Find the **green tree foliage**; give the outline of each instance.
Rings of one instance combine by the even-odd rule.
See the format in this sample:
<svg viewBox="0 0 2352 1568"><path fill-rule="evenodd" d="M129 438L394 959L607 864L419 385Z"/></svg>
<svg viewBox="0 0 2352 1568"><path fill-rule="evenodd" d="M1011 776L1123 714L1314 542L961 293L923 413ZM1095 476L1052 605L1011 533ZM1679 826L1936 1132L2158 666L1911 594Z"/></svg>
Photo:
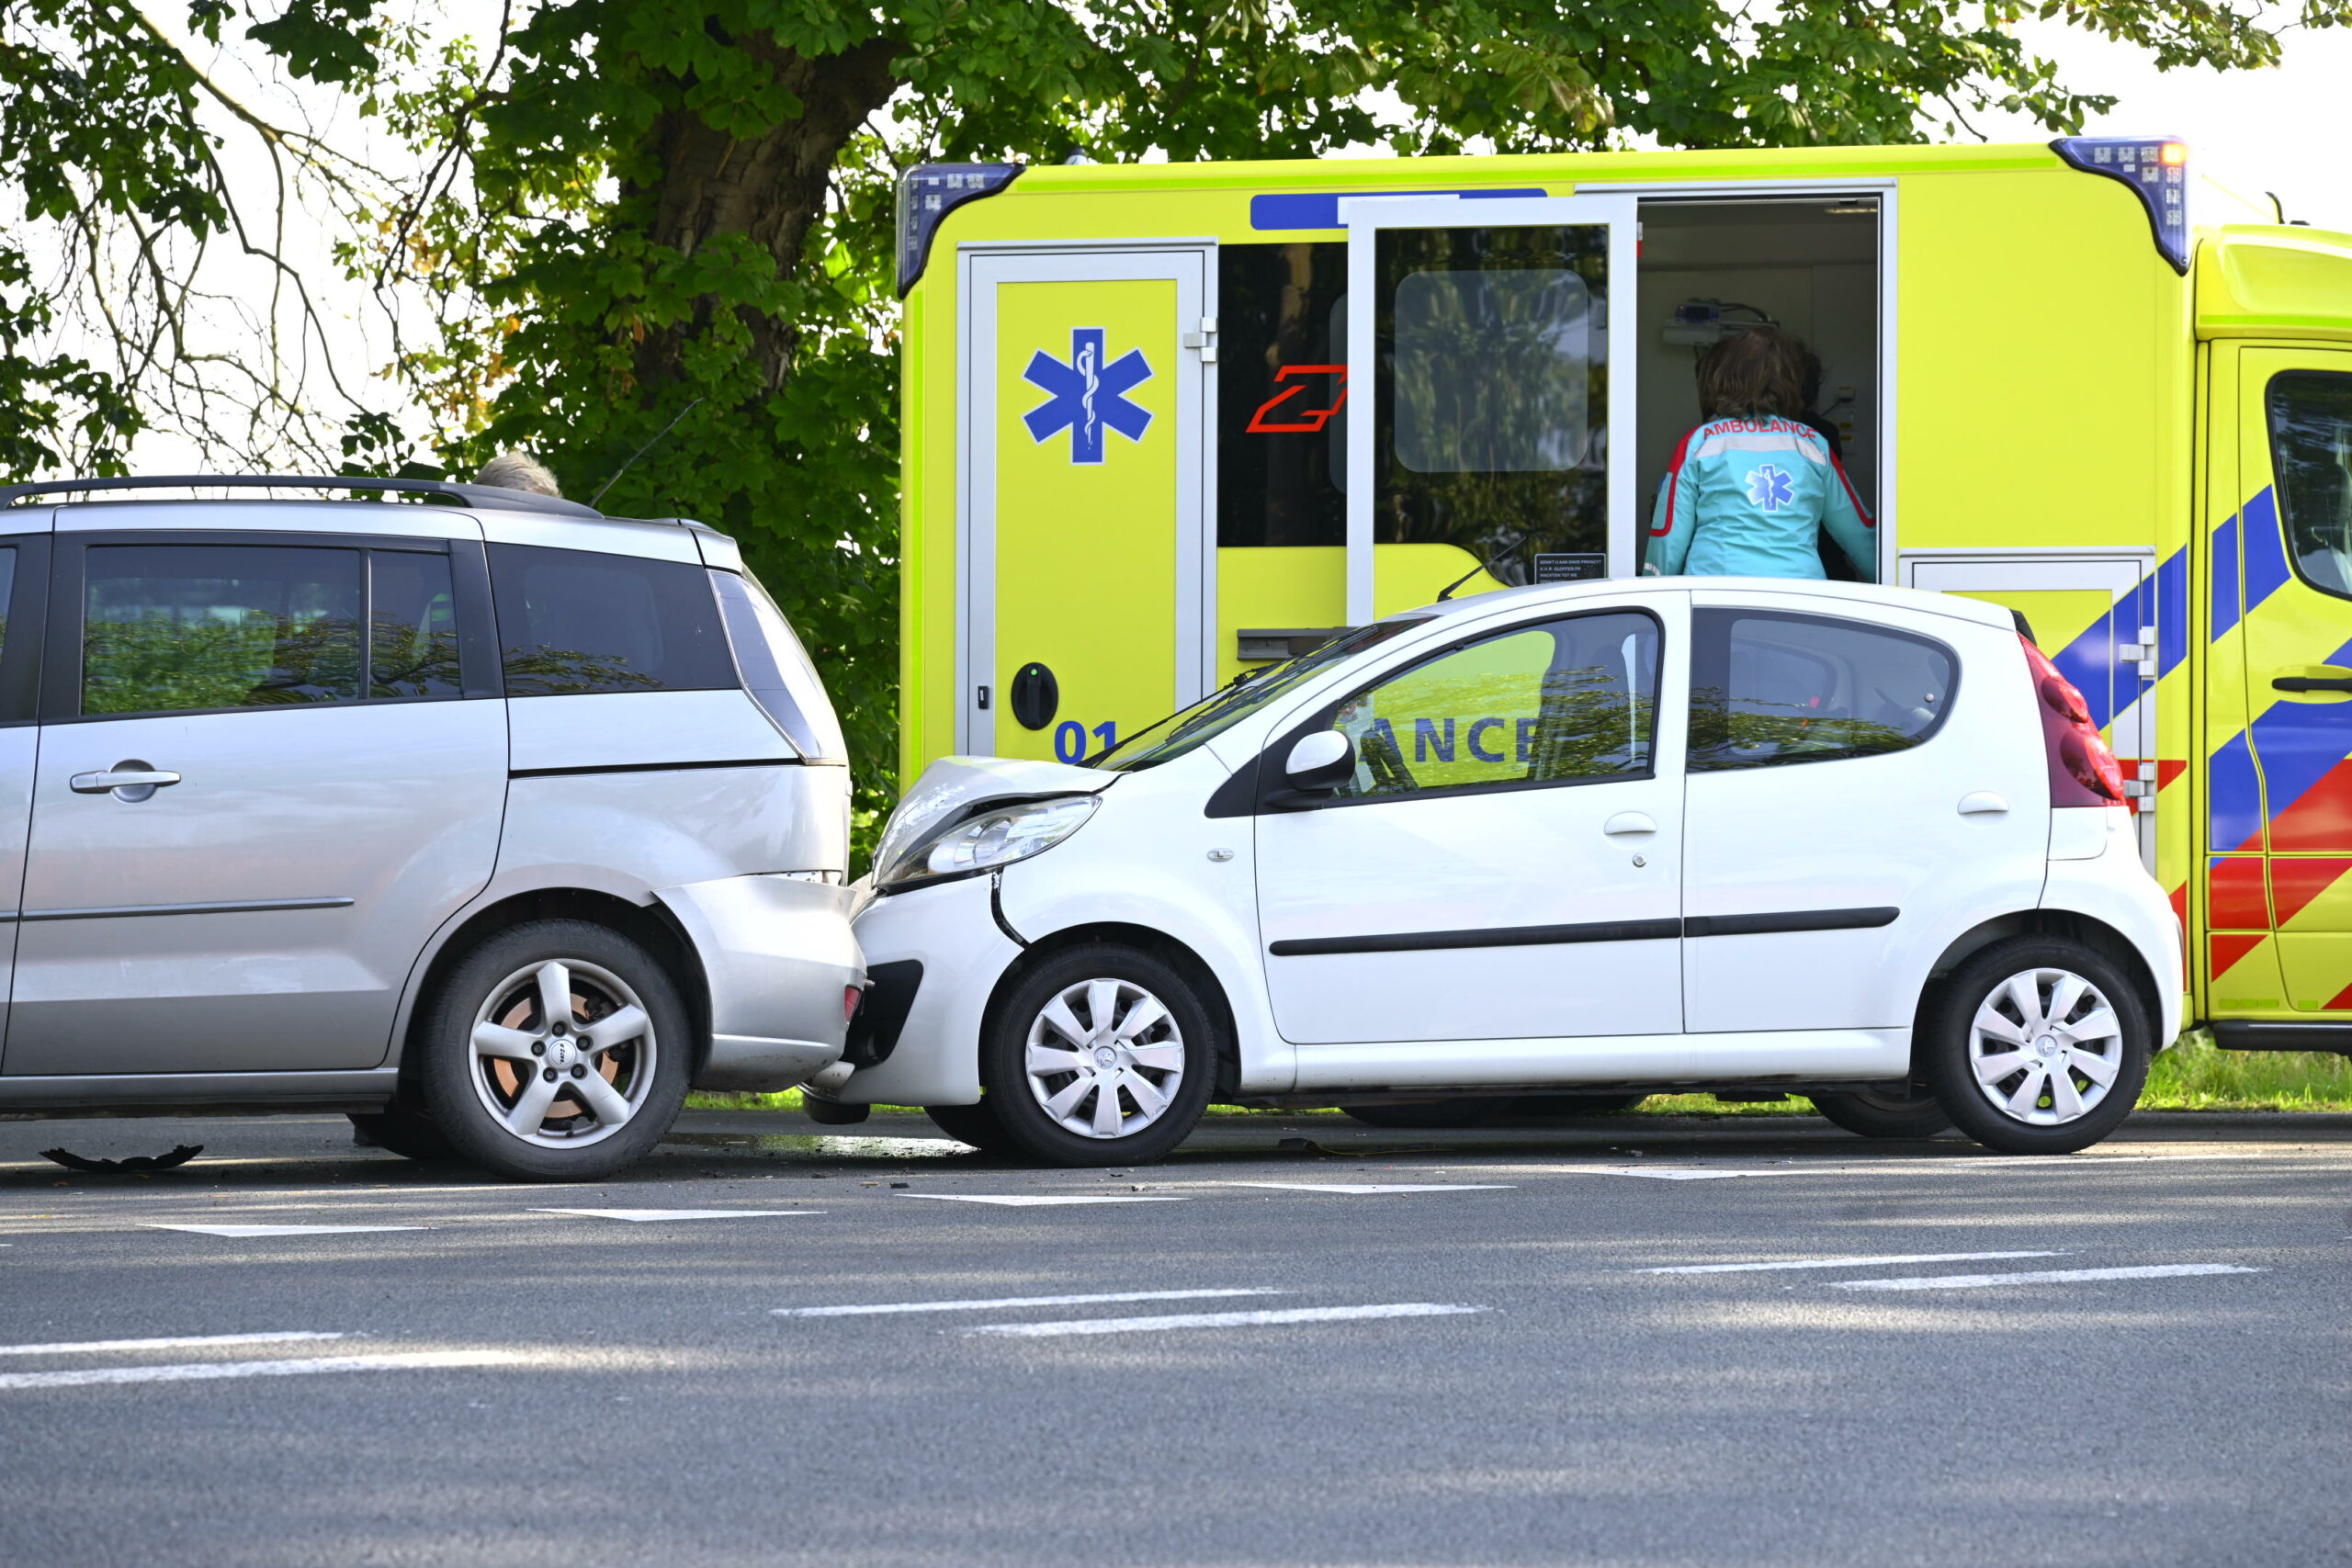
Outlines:
<svg viewBox="0 0 2352 1568"><path fill-rule="evenodd" d="M2109 102L2071 89L2013 33L2021 17L2053 19L2143 47L2165 64L2263 65L2277 59L2280 27L2339 25L2352 0L2309 0L2276 13L2184 0L1790 0L1768 9L1721 0L548 0L518 6L485 57L458 47L426 70L378 0L295 0L229 35L230 0L197 0L196 30L277 52L289 73L346 85L416 151L422 174L397 196L356 207L345 262L377 287L422 288L438 315L433 341L403 344L395 367L447 463L467 467L507 443L532 446L583 497L653 441L603 500L609 511L695 515L733 532L814 649L844 714L868 809L887 800L895 754L897 445L890 195L899 171L922 159L1308 158L1348 144L1384 144L1403 154L1624 145L1761 146L1967 135L1970 116L1996 106L2062 132ZM77 183L156 224L218 224L188 134L192 84L140 43L139 14L115 0L0 0L0 178L62 157L116 175ZM396 459L400 432L379 416L352 423L344 451L353 462ZM39 88L43 63L70 56L89 88ZM70 46L21 41L64 27ZM64 136L78 113L93 152ZM89 70L119 53L121 75Z"/></svg>

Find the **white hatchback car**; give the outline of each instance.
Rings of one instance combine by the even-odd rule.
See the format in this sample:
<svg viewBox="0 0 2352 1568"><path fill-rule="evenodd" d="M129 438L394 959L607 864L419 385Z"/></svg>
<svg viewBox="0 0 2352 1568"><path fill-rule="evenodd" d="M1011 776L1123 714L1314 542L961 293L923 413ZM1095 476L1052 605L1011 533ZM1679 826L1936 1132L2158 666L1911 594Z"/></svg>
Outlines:
<svg viewBox="0 0 2352 1568"><path fill-rule="evenodd" d="M819 1115L845 1122L874 1102L919 1103L953 1136L1057 1164L1132 1163L1172 1149L1212 1101L1339 1106L1388 1122L1533 1092L1630 1099L1667 1088L1804 1096L1858 1133L1917 1136L1949 1125L2008 1152L2072 1152L2114 1129L2181 1021L2179 923L2143 863L2120 773L2072 688L2002 608L1958 597L1815 581L1650 580L1507 590L1389 617L1221 692L1083 766L954 757L933 764L894 813L855 929L875 982L865 1048L817 1078Z"/></svg>

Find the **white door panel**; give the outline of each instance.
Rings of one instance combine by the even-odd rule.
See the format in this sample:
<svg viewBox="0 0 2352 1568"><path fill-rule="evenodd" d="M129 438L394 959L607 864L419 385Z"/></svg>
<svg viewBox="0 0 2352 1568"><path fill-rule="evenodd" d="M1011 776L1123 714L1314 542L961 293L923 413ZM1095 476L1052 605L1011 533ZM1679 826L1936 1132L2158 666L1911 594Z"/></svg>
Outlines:
<svg viewBox="0 0 2352 1568"><path fill-rule="evenodd" d="M1271 996L1283 1037L1298 1043L1442 1040L1672 1032L1679 1027L1677 854L1670 829L1645 837L1638 849L1602 831L1610 817L1637 809L1670 825L1679 813L1672 782L1641 780L1353 806L1262 818L1258 830L1262 917ZM1402 934L1443 941L1465 944L1415 951L1283 954L1283 943ZM1654 928L1645 939L1600 927ZM1516 945L1475 945L1478 933Z"/></svg>
<svg viewBox="0 0 2352 1568"><path fill-rule="evenodd" d="M1730 646L1747 747L1752 765L1722 767L1724 756L1695 734L1685 800L1687 842L1684 878L1686 1019L1692 1032L1905 1028L1914 1021L1918 983L1957 910L2029 908L2038 899L2048 836L2046 765L2019 648L2010 635L1933 616L1893 617L1874 605L1870 624L1840 623L1864 633L1895 626L1949 647L1960 671L1955 683L1940 683L1897 642L1805 641L1827 617L1755 610L1767 626L1795 626L1792 641L1768 631ZM1915 714L1939 705L1948 710L1924 740L1875 753L1801 760L1803 747L1831 754L1841 738L1861 747L1890 745L1907 721L1886 699L1894 685ZM1694 594L1694 687L1712 678L1710 613L1750 613L1734 600ZM1813 656L1826 674L1817 690L1792 683L1772 660ZM2006 811L1983 810L1985 792L2008 804Z"/></svg>
<svg viewBox="0 0 2352 1568"><path fill-rule="evenodd" d="M1312 720L1346 731L1356 744L1357 773L1334 801L1306 810L1272 810L1257 818L1259 903L1269 992L1279 1032L1295 1043L1492 1040L1677 1033L1680 1028L1680 703L1659 711L1658 693L1679 693L1683 679L1681 600L1667 594L1639 612L1617 605L1487 627L1436 652L1412 654ZM1570 1044L1537 1077L1573 1059Z"/></svg>

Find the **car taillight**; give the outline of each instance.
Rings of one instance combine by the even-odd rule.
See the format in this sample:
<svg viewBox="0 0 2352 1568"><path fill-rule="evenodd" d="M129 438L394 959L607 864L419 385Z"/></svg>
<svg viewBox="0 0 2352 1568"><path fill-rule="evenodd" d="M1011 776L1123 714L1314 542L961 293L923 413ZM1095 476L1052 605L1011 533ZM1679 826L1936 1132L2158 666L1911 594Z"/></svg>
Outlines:
<svg viewBox="0 0 2352 1568"><path fill-rule="evenodd" d="M2020 639L2035 680L2048 757L2052 806L2108 806L2126 804L2121 768L2092 720L2086 702L2080 691L2063 676L2037 646L2021 636Z"/></svg>
<svg viewBox="0 0 2352 1568"><path fill-rule="evenodd" d="M853 1021L863 999L862 992L857 987L844 987L843 1002L845 1021Z"/></svg>

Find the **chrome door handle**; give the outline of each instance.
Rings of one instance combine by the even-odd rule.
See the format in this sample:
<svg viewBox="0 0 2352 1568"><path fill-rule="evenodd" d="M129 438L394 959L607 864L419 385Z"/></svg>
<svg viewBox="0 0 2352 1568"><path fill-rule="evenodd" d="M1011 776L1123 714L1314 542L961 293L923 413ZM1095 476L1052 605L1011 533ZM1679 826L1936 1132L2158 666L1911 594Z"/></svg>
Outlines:
<svg viewBox="0 0 2352 1568"><path fill-rule="evenodd" d="M125 760L110 770L88 772L70 775L69 786L73 792L91 795L114 793L121 800L136 802L150 798L156 789L182 783L181 773L157 769L141 760Z"/></svg>
<svg viewBox="0 0 2352 1568"><path fill-rule="evenodd" d="M1957 810L1960 815L1988 815L2006 814L2009 809L2008 803L2000 795L1988 791L1976 791L1964 795L1958 804Z"/></svg>
<svg viewBox="0 0 2352 1568"><path fill-rule="evenodd" d="M1656 821L1645 813L1635 811L1620 811L1606 820L1602 829L1605 835L1655 834L1658 829Z"/></svg>

